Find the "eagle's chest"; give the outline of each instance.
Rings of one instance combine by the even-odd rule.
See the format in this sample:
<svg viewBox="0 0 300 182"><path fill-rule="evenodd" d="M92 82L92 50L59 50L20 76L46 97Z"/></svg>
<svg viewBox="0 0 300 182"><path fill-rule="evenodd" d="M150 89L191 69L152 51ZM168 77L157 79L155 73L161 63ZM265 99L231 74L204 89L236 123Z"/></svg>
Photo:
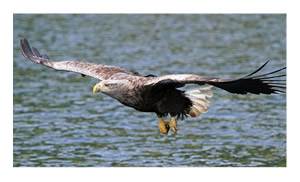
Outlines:
<svg viewBox="0 0 300 182"><path fill-rule="evenodd" d="M142 93L138 98L135 103L133 107L137 110L147 112L154 112L162 114L172 113L177 115L183 112L189 108L190 108L192 104L190 100L183 94L183 92L174 88L169 88L171 89L153 90L147 90L143 92L140 93Z"/></svg>
<svg viewBox="0 0 300 182"><path fill-rule="evenodd" d="M130 89L126 91L114 96L114 98L118 100L121 103L125 105L133 108L140 111L149 112L153 112L155 108L155 104L156 102L149 94L147 90L140 87L141 88L138 88Z"/></svg>
<svg viewBox="0 0 300 182"><path fill-rule="evenodd" d="M127 106L134 107L132 108L136 108L141 105L145 104L144 99L144 94L142 89L134 88L133 89L119 90L117 93L107 94L108 95L119 101L121 103Z"/></svg>

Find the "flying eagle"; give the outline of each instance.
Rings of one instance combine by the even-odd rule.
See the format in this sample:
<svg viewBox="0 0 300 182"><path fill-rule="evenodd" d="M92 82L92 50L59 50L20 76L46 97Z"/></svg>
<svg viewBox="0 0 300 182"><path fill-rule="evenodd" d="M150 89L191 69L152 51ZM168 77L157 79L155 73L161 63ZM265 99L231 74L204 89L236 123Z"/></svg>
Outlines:
<svg viewBox="0 0 300 182"><path fill-rule="evenodd" d="M93 87L93 93L101 92L117 100L121 103L142 112L155 112L159 120L158 124L161 134L168 134L169 128L175 133L178 131L176 119L182 119L188 116L194 117L198 117L203 113L207 113L207 108L211 103L206 98L212 97L213 93L203 93L202 90L207 90L214 86L231 93L240 94L275 94L283 92L286 87L285 80L279 79L287 74L276 75L272 75L286 69L286 67L265 74L253 76L267 65L268 61L252 73L239 79L230 79L210 77L204 77L193 74L173 74L161 76L149 75L145 76L137 72L131 72L119 67L86 62L72 61L53 61L46 55L41 55L36 48L30 46L27 40L23 38L20 41L22 52L25 58L30 60L35 63L43 65L54 69L79 73L83 76L85 75L99 79L101 81ZM177 89L187 84L210 85L205 87L183 91ZM170 115L170 122L164 122L163 117Z"/></svg>

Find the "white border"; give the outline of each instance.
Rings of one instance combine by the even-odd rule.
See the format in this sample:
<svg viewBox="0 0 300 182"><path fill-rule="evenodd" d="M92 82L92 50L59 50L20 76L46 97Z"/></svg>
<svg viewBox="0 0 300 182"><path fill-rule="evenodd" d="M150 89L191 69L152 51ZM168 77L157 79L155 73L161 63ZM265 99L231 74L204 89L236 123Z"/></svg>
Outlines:
<svg viewBox="0 0 300 182"><path fill-rule="evenodd" d="M292 181L297 181L299 177L296 172L299 162L299 157L300 153L299 148L299 126L300 120L297 114L299 106L298 86L300 77L299 72L299 30L298 4L289 3L288 1L280 1L272 0L264 1L258 0L244 1L238 0L224 1L193 1L189 0L181 1L162 0L142 1L133 0L129 1L122 0L118 1L114 0L110 1L60 1L56 0L48 1L24 0L22 1L10 1L3 3L1 10L1 63L3 64L1 74L1 101L6 101L1 103L1 152L1 169L2 179L9 181L90 181L98 180L97 181L162 181L168 180L173 181L185 181L193 179L203 181L289 181L289 177ZM287 168L13 168L13 136L12 132L13 104L13 82L13 71L12 67L13 43L13 13L287 13L287 23L288 28L287 39L288 47L287 51L288 67L288 85L287 104L288 114L287 118L288 122L287 126L288 140Z"/></svg>

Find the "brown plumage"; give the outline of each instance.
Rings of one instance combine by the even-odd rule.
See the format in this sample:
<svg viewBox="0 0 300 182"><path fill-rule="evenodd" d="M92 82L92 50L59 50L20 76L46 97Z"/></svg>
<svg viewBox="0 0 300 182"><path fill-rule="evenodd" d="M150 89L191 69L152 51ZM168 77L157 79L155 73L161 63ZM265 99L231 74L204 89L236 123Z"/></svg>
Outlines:
<svg viewBox="0 0 300 182"><path fill-rule="evenodd" d="M180 117L182 118L188 115L195 117L199 117L201 113L207 112L207 107L211 103L205 99L213 95L210 93L203 93L200 91L208 88L183 91L176 89L187 84L194 84L201 85L208 84L225 90L231 93L242 94L252 93L253 94L274 94L284 92L285 86L285 80L277 79L286 76L285 74L277 75L273 75L287 68L285 67L272 72L256 76L253 76L268 64L267 62L254 72L246 76L239 79L232 79L203 77L193 74L174 74L157 77L153 75L144 76L136 72L127 71L123 68L119 67L85 62L73 61L53 61L46 55L41 55L36 48L30 46L26 39L20 39L21 49L25 58L30 60L35 63L43 65L54 69L79 73L83 76L88 75L102 81L94 87L94 92L100 91L116 99L123 104L144 112L155 112L160 117L168 115Z"/></svg>

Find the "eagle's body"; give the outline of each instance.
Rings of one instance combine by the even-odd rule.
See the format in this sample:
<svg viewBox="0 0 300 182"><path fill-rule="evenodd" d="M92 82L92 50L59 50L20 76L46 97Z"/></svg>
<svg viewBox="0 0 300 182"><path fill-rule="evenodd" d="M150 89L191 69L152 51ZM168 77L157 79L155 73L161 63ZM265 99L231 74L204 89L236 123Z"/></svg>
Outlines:
<svg viewBox="0 0 300 182"><path fill-rule="evenodd" d="M170 86L161 88L159 87L155 87L150 83L157 79L154 77L146 77L139 74L129 74L119 73L114 75L109 78L108 84L116 84L118 87L116 91L112 90L109 92L103 92L107 95L117 100L121 103L125 105L133 108L139 111L146 112L155 112L159 116L165 116L169 114L172 116L183 117L188 113L187 111L192 105L192 101L188 98L186 96L184 92L175 88L176 87ZM104 81L104 83L108 81Z"/></svg>
<svg viewBox="0 0 300 182"><path fill-rule="evenodd" d="M198 117L203 113L207 112L207 107L211 104L205 97L212 98L212 93L203 93L200 91L209 89L213 86L223 89L231 93L242 94L250 93L255 94L268 94L284 92L280 89L285 87L285 80L276 79L286 75L280 75L274 76L271 75L287 68L285 67L280 69L263 75L254 76L254 74L261 70L268 62L252 73L242 78L238 79L209 78L191 74L174 74L157 77L153 75L144 76L136 72L130 72L120 67L85 62L73 61L53 61L46 55L41 55L36 48L30 46L26 39L21 39L21 47L24 57L34 62L54 69L79 73L83 76L88 75L102 81L94 86L93 92L101 92L117 100L121 103L142 112L152 112L156 113L159 119L159 126L160 130L163 134L167 134L170 129L176 133L177 131L177 123L174 117L183 118L187 116ZM184 91L177 89L187 84L195 84L202 85L207 84L212 85L207 87ZM162 116L170 115L171 119L169 123L162 120Z"/></svg>

